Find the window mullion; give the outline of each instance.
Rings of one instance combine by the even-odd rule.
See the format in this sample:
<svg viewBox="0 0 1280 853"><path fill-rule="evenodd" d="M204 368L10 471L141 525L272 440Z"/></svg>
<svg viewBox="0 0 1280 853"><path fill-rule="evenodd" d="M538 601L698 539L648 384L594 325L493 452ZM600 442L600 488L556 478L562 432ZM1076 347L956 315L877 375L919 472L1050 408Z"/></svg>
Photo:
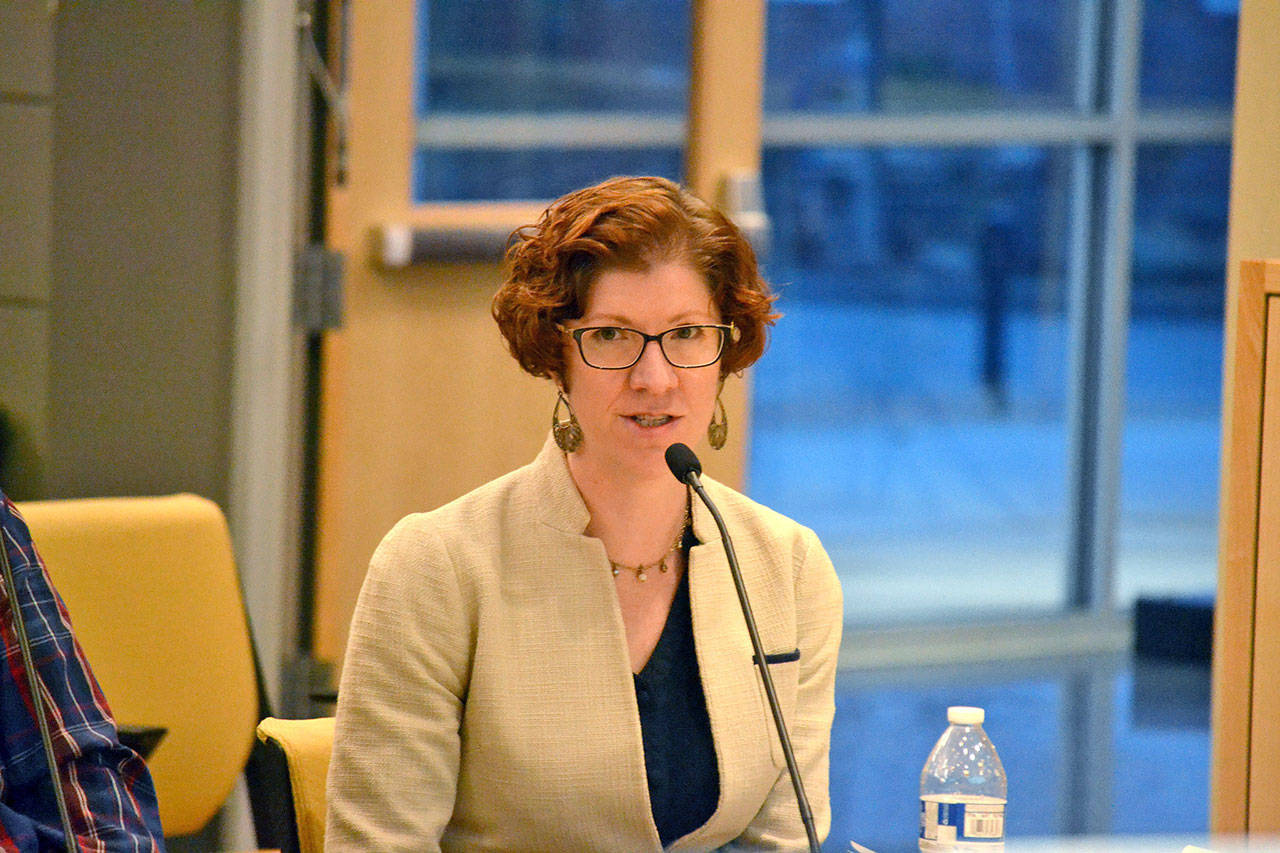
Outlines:
<svg viewBox="0 0 1280 853"><path fill-rule="evenodd" d="M1086 263L1076 312L1079 323L1072 394L1072 525L1068 606L1079 609L1105 609L1114 606L1115 570L1115 541L1119 508L1121 439L1123 428L1126 351L1131 270L1134 183L1137 139L1138 79L1141 14L1140 0L1116 0L1106 15L1108 53L1099 71L1100 101L1111 120L1115 137L1092 150L1089 169L1092 199L1089 205Z"/></svg>

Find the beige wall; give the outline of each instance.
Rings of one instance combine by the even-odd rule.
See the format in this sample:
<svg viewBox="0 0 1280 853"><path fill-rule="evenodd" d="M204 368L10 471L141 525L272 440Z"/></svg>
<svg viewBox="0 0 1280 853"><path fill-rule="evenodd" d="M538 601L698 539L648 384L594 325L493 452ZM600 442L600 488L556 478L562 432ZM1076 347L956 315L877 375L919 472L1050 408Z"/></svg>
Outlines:
<svg viewBox="0 0 1280 853"><path fill-rule="evenodd" d="M1239 264L1245 258L1280 258L1280 142L1277 131L1280 126L1280 4L1270 0L1242 0L1241 6L1232 151L1231 191L1228 248L1228 300L1232 302L1239 282Z"/></svg>
<svg viewBox="0 0 1280 853"><path fill-rule="evenodd" d="M0 4L0 378L0 409L7 418L11 432L4 468L0 472L0 485L17 497L34 497L41 493L41 461L48 449L47 415L49 358L47 349L50 288L51 192L54 74L53 51L53 22L44 2L28 0Z"/></svg>
<svg viewBox="0 0 1280 853"><path fill-rule="evenodd" d="M43 0L0 3L0 339L0 402L18 429L11 464L1 484L21 498L192 491L225 502L227 487L234 215L238 5L231 2L173 3L162 0L51 4Z"/></svg>

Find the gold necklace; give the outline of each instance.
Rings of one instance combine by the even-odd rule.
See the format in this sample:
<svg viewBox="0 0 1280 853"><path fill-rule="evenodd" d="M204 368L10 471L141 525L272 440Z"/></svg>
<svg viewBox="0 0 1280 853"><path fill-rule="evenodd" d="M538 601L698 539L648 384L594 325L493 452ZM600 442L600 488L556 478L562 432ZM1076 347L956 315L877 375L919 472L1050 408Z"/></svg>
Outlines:
<svg viewBox="0 0 1280 853"><path fill-rule="evenodd" d="M685 520L672 544L659 560L649 564L642 564L634 566L623 564L608 558L613 576L617 577L622 570L633 572L639 582L647 581L648 571L657 568L663 573L669 572L670 567L667 562L667 558L681 547L690 522L689 515L687 511Z"/></svg>

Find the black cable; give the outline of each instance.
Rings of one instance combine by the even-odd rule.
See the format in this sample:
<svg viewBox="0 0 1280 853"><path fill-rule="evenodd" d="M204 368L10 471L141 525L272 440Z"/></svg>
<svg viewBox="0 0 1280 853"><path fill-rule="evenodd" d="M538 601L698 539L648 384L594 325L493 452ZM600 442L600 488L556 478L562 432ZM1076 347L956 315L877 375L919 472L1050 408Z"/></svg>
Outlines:
<svg viewBox="0 0 1280 853"><path fill-rule="evenodd" d="M755 661L762 680L778 734L780 743L796 796L800 817L806 833L811 853L818 853L820 848L812 813L805 791L788 732L768 667L767 656L758 632L740 570L727 528L721 515L694 473L688 481L710 511L720 532L734 583L755 655Z"/></svg>
<svg viewBox="0 0 1280 853"><path fill-rule="evenodd" d="M754 661L761 677L796 797L800 817L805 830L811 853L820 853L820 843L789 735L768 666L768 659L757 629L748 595L728 530L723 518L700 481L701 465L693 451L685 445L677 443L667 448L664 458L676 479L692 488L710 512L718 528L749 636L754 652Z"/></svg>
<svg viewBox="0 0 1280 853"><path fill-rule="evenodd" d="M8 596L31 695L33 707L41 737L49 773L64 835L66 853L77 853L78 847L71 825L64 795L61 787L58 766L45 713L40 682L35 668L28 635L22 612L18 589L12 570L5 541L0 537L0 566L3 570L3 579Z"/></svg>

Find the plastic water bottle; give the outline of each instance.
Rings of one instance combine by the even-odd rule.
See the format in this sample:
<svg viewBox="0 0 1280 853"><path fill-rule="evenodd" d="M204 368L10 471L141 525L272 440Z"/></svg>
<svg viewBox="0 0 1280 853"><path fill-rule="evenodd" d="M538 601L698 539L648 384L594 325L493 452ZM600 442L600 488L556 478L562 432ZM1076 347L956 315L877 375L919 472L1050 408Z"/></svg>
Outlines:
<svg viewBox="0 0 1280 853"><path fill-rule="evenodd" d="M1007 793L1007 780L1000 758L982 726L985 716L984 710L976 707L952 706L947 709L948 727L930 753L921 774L921 800L919 850L928 853L952 853L956 851L987 852L1004 850L1004 822Z"/></svg>

